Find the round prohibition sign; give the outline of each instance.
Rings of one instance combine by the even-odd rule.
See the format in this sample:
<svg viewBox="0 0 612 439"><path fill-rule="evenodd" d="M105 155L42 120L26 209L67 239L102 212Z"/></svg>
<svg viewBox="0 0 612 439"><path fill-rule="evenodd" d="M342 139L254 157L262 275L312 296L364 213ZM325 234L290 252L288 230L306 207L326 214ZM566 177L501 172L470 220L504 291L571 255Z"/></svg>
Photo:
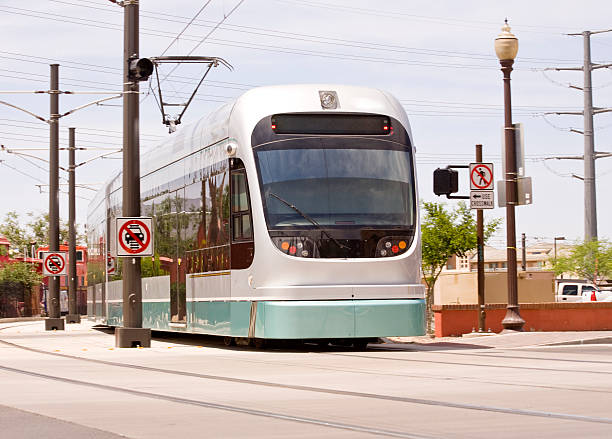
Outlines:
<svg viewBox="0 0 612 439"><path fill-rule="evenodd" d="M146 250L150 242L151 237L151 233L148 227L140 220L130 220L122 225L119 231L119 242L122 248L127 252L131 254L138 254Z"/></svg>
<svg viewBox="0 0 612 439"><path fill-rule="evenodd" d="M60 273L64 270L65 262L64 257L60 254L52 253L47 255L45 262L45 266L48 272L55 274Z"/></svg>
<svg viewBox="0 0 612 439"><path fill-rule="evenodd" d="M470 177L472 184L478 189L486 189L490 187L492 183L492 171L488 166L480 164L480 165L475 166L472 170Z"/></svg>

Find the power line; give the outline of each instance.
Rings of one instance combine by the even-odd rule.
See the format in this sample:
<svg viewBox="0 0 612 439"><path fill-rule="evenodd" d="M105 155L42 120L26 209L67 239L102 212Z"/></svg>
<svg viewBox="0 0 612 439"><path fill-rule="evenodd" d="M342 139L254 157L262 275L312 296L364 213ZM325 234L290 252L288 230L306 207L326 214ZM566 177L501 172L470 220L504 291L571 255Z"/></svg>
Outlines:
<svg viewBox="0 0 612 439"><path fill-rule="evenodd" d="M170 48L180 37L185 31L197 18L203 11L211 2L213 0L208 0L200 9L195 15L187 24L177 35L161 54L160 56L163 56Z"/></svg>
<svg viewBox="0 0 612 439"><path fill-rule="evenodd" d="M45 183L43 181L24 172L10 165L4 160L2 160L1 162L0 160L0 165L3 165L26 177L27 177L41 183Z"/></svg>
<svg viewBox="0 0 612 439"><path fill-rule="evenodd" d="M484 21L466 20L451 18L447 18L433 17L406 13L399 11L392 11L377 9L378 10L356 7L353 5L348 6L340 5L332 5L325 3L315 1L299 0L276 0L277 2L295 4L306 6L340 11L344 13L346 12L371 16L382 16L397 19L402 19L406 17L423 21L468 28L488 28L496 23ZM513 25L518 28L534 28L538 29L545 28L556 29L560 31L563 28L555 26L531 25L517 25ZM523 29L523 32L529 32L543 34L552 34L549 32Z"/></svg>
<svg viewBox="0 0 612 439"><path fill-rule="evenodd" d="M109 136L106 134L87 134L86 131L95 131L105 133L111 133L122 134L122 131L118 130L99 129L95 128L75 126L81 135L84 134L98 136L111 137L115 137L122 138L122 135L113 136ZM31 125L35 125L38 129L45 130L47 129L40 126L40 123L31 121L12 119L0 118L0 121L13 122L23 124ZM141 137L148 137L152 139L161 139L165 138L165 136L146 134L141 133ZM60 130L65 132L69 129L61 127ZM4 124L0 123L0 125L10 125L8 124Z"/></svg>
<svg viewBox="0 0 612 439"><path fill-rule="evenodd" d="M294 40L368 49L374 50L402 52L432 56L440 56L445 58L454 57L470 59L477 57L488 60L495 58L492 54L482 54L470 52L428 49L403 46L338 38L327 36L281 31L259 27L229 24L223 24L218 28L227 31L237 32L270 37L276 37ZM143 16L151 19L179 23L183 23L187 20L192 21L187 17L173 15L163 12L149 11L149 14L141 10ZM96 3L84 1L77 3L59 0L49 0L53 2L93 9L106 10L100 7L95 7ZM573 63L577 60L549 58L538 58L522 57L522 59L534 62L562 62ZM193 26L210 27L214 26L218 23L208 20L194 20ZM458 22L453 18L453 24ZM173 20L167 17L174 17Z"/></svg>
<svg viewBox="0 0 612 439"><path fill-rule="evenodd" d="M17 58L0 54L0 58L11 59L24 62L39 64L57 63L61 64L64 68L88 71L105 74L114 74L121 75L122 69L115 67L76 62L69 60L53 58L47 58L28 54L24 54L13 52L0 51L0 53L21 57L26 59ZM251 84L246 84L227 81L209 80L203 81L213 87L226 88L247 89L258 86ZM197 81L201 78L180 76L177 75L173 78L189 80L189 84ZM35 62L34 58L40 60ZM111 70L109 71L102 71L104 70ZM232 87L234 85L239 87Z"/></svg>
<svg viewBox="0 0 612 439"><path fill-rule="evenodd" d="M275 53L282 53L307 56L313 56L331 59L360 61L404 65L429 66L443 68L498 69L494 62L494 57L490 57L485 60L491 60L491 65L465 64L460 64L444 62L436 63L425 61L417 61L405 59L396 59L357 55L352 55L335 52L328 52L294 48L241 41L216 39L208 39L208 43L229 47L245 48ZM73 17L45 12L44 15L35 15L41 12L20 8L11 8L20 11L27 11L25 12L18 12L11 10L5 10L5 12L29 16L42 19L53 20L60 18L65 22L91 27L96 27L104 29L120 30L119 26L111 23L106 23L95 20ZM166 32L150 29L141 28L141 33L146 35L159 36L167 38L171 38L175 35ZM184 35L183 40L200 42L202 40ZM467 57L467 59L472 59L475 57ZM55 16L56 18L49 17L49 15ZM10 7L3 7L6 9Z"/></svg>
<svg viewBox="0 0 612 439"><path fill-rule="evenodd" d="M237 4L230 10L228 14L224 15L223 19L212 29L188 52L186 56L190 56L212 33L216 31L221 24L230 16L243 4L244 0L240 0L238 4ZM176 64L160 81L158 78L158 83L155 89L158 89L161 85L181 64ZM147 98L150 94L147 94L141 101L141 103ZM156 91L152 88L150 88L152 92ZM160 102L160 105L163 105L163 102ZM161 97L161 91L160 94Z"/></svg>

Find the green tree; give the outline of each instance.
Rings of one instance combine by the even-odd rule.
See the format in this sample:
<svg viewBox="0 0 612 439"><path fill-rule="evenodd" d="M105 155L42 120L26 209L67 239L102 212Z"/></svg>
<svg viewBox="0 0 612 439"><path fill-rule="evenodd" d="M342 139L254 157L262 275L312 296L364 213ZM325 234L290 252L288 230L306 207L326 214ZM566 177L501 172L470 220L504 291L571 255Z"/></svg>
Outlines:
<svg viewBox="0 0 612 439"><path fill-rule="evenodd" d="M552 265L556 276L565 273L574 273L596 285L605 279L612 278L612 244L606 240L592 240L590 241L585 241L574 246L567 256L558 257L549 261Z"/></svg>
<svg viewBox="0 0 612 439"><path fill-rule="evenodd" d="M47 243L48 239L49 219L49 213L44 213L34 214L33 212L29 212L30 221L26 224L31 234L32 240L40 244L43 243ZM59 235L60 243L68 242L69 232L69 226L68 221L64 221L60 220ZM86 241L86 237L81 233L79 224L75 224L77 244L84 244Z"/></svg>
<svg viewBox="0 0 612 439"><path fill-rule="evenodd" d="M22 262L15 263L9 263L0 268L0 282L4 282L19 283L23 285L28 289L40 284L42 277L39 273L37 273L33 265Z"/></svg>
<svg viewBox="0 0 612 439"><path fill-rule="evenodd" d="M22 249L28 246L31 241L31 235L27 229L21 225L19 214L13 210L6 213L6 214L0 225L0 234L4 235L10 242L12 247Z"/></svg>
<svg viewBox="0 0 612 439"><path fill-rule="evenodd" d="M434 286L449 258L455 255L463 257L470 251L477 247L477 234L476 221L470 209L463 203L459 203L455 208L447 210L443 203L429 202L422 202L423 218L421 227L422 239L422 262L423 276L427 287L426 298L427 333L432 333L432 311ZM495 219L486 223L484 227L484 234L485 242L499 227L502 219Z"/></svg>
<svg viewBox="0 0 612 439"><path fill-rule="evenodd" d="M49 216L47 213L43 214L35 214L32 212L28 212L29 221L24 221L16 211L8 211L0 225L0 234L4 235L11 243L12 248L22 249L25 247L29 248L30 242L36 242L39 246L48 243L48 238ZM68 221L60 221L60 243L68 241ZM76 225L77 239L77 244L83 244L87 241L84 234L80 232L80 228L78 224Z"/></svg>

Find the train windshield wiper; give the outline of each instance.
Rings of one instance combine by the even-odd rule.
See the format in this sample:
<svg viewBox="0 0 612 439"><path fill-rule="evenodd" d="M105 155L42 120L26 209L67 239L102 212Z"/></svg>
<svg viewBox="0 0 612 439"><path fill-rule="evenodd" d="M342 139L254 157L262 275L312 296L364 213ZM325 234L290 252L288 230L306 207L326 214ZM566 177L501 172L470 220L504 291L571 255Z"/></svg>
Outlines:
<svg viewBox="0 0 612 439"><path fill-rule="evenodd" d="M346 246L342 244L328 233L321 225L294 205L272 192L267 192L267 194L277 199L292 209L316 227L331 240L341 249L350 250L350 247Z"/></svg>

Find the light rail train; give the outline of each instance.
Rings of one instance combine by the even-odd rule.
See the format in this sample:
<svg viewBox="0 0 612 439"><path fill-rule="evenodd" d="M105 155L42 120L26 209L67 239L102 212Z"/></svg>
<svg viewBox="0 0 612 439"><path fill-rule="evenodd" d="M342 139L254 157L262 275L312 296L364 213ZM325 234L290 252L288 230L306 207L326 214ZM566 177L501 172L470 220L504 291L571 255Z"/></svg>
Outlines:
<svg viewBox="0 0 612 439"><path fill-rule="evenodd" d="M420 233L413 143L408 119L400 103L388 93L376 89L339 85L290 85L255 88L192 125L184 127L159 146L141 156L141 215L154 218L154 257L142 257L143 326L156 330L202 333L224 336L228 343L238 340L296 339L323 342L342 340L360 346L377 337L420 335L424 333L424 288L420 281ZM122 177L119 172L98 192L88 209L88 314L111 326L122 326L122 258L114 265L114 218L122 216Z"/></svg>

